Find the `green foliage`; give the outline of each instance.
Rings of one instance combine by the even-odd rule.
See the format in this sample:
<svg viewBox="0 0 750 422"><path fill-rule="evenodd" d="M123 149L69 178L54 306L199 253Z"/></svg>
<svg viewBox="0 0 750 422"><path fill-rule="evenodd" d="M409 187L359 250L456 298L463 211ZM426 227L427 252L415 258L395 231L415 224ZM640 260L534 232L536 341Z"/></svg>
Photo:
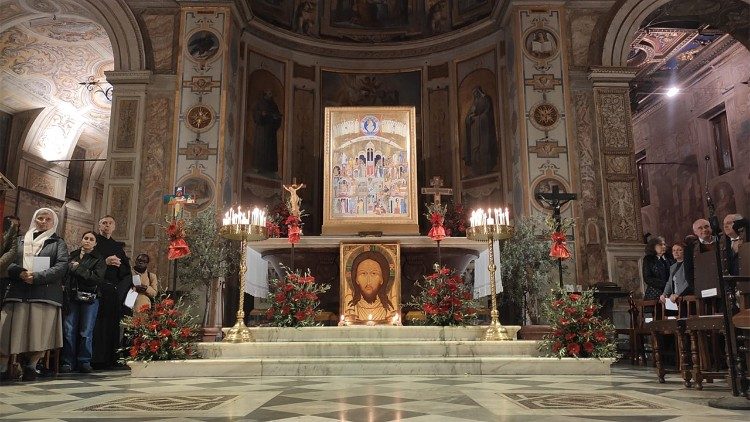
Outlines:
<svg viewBox="0 0 750 422"><path fill-rule="evenodd" d="M550 271L556 262L549 257L551 242L550 237L552 231L543 217L539 216L531 217L522 217L516 221L513 237L504 243L501 253L501 268L505 293L511 297L516 303L522 304L524 319L528 315L532 323L537 323L542 300L550 290L552 286Z"/></svg>
<svg viewBox="0 0 750 422"><path fill-rule="evenodd" d="M594 296L594 289L580 293L567 293L563 291L559 291L554 298L547 302L544 309L545 315L552 325L553 333L545 338L538 348L549 356L554 356L559 358L566 357L618 358L615 340L615 329L611 321L602 318L598 315L599 307Z"/></svg>
<svg viewBox="0 0 750 422"><path fill-rule="evenodd" d="M220 226L217 220L215 208L212 207L187 220L185 226L185 238L191 250L191 254L177 261L177 284L181 289L188 290L201 286L209 287L213 280L228 273L230 260L226 259L230 252L230 243L219 235Z"/></svg>

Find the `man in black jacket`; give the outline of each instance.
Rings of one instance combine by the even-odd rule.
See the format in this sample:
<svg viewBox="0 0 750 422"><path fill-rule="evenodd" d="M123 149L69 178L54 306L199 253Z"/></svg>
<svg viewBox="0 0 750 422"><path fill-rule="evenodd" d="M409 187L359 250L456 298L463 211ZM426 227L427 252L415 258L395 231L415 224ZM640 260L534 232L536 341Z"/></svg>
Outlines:
<svg viewBox="0 0 750 422"><path fill-rule="evenodd" d="M99 255L105 257L107 268L100 291L100 304L93 336L93 349L92 366L98 369L105 369L116 365L118 356L117 351L121 346L120 321L123 315L122 306L126 294L132 283L132 278L129 260L124 250L124 243L115 241L112 236L116 228L116 222L112 216L106 215L99 220L99 230L95 252Z"/></svg>

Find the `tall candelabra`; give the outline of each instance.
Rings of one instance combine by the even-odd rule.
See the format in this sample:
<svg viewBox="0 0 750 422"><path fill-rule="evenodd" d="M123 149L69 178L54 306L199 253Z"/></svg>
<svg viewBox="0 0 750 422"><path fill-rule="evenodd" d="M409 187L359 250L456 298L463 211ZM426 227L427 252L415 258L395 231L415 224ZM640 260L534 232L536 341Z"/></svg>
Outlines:
<svg viewBox="0 0 750 422"><path fill-rule="evenodd" d="M236 323L228 332L224 339L225 342L239 343L244 342L250 342L254 340L251 332L244 322L244 308L245 276L247 268L246 260L247 256L247 242L264 240L268 238L266 223L265 213L255 208L251 213L250 211L242 212L239 206L237 210L231 209L225 214L220 232L221 236L227 239L240 241L241 253L241 258L239 268L240 273L239 302L239 306Z"/></svg>
<svg viewBox="0 0 750 422"><path fill-rule="evenodd" d="M490 210L487 214L481 209L474 211L471 216L470 225L466 233L468 239L476 241L486 241L489 249L488 255L489 261L488 268L491 290L491 322L485 333L485 340L490 341L511 340L506 328L502 326L499 320L499 313L497 305L496 293L496 283L495 274L497 269L495 264L494 253L494 240L502 242L513 236L513 228L510 224L508 209L504 211L500 209Z"/></svg>

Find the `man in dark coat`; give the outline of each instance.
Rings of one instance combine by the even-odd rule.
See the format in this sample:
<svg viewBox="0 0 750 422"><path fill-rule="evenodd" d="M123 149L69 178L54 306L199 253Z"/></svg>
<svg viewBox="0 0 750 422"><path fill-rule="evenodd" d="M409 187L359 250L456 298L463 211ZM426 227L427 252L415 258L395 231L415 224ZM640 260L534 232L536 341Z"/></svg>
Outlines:
<svg viewBox="0 0 750 422"><path fill-rule="evenodd" d="M121 347L120 322L123 315L122 305L128 290L132 283L131 267L122 242L117 242L111 237L116 228L116 222L112 216L106 215L99 220L99 233L97 237L97 244L94 250L97 254L105 258L107 268L104 277L104 281L101 285L99 298L100 304L93 336L93 347L92 366L98 369L105 369L116 365L118 356L117 349Z"/></svg>

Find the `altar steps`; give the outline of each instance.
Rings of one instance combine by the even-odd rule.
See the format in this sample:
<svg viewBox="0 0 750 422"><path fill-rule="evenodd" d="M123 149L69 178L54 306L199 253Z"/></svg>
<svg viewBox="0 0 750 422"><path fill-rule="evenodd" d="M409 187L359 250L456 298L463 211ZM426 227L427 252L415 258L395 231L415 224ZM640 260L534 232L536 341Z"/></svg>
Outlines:
<svg viewBox="0 0 750 422"><path fill-rule="evenodd" d="M251 329L256 342L246 343L199 343L198 348L205 359L143 363L131 362L132 377L165 378L207 376L245 377L264 376L421 375L571 375L602 375L610 373L610 360L540 358L536 341L483 341L485 327L428 327L354 326L350 327L314 327L297 329L291 328L257 327ZM519 327L507 327L510 335L514 338Z"/></svg>

